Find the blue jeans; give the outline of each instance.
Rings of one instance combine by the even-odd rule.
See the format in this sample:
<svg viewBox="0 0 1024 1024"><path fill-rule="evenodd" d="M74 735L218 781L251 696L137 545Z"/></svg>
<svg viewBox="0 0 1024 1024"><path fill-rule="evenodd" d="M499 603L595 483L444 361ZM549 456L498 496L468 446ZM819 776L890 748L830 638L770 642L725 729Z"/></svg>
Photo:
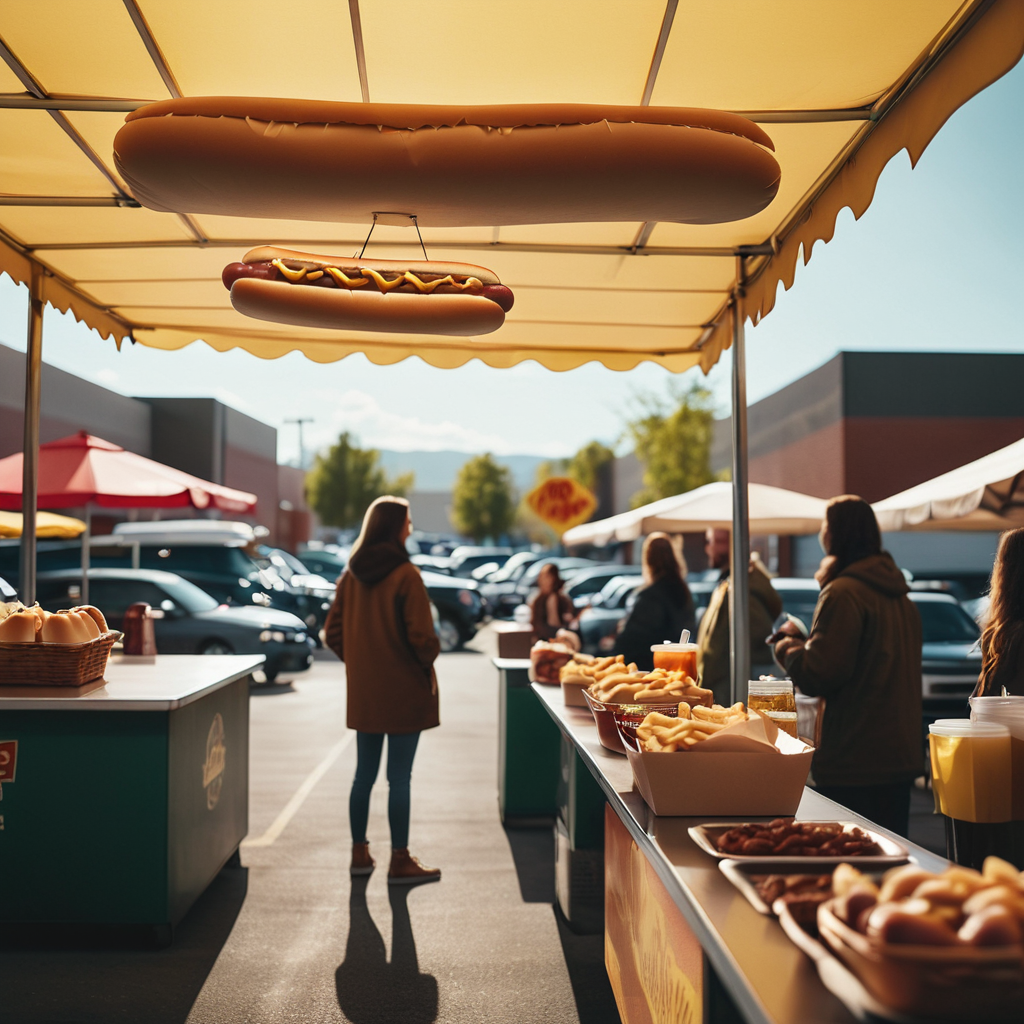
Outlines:
<svg viewBox="0 0 1024 1024"><path fill-rule="evenodd" d="M410 818L410 788L412 767L420 733L388 734L387 778L389 785L388 813L392 848L407 849ZM349 811L352 843L365 843L371 793L378 774L385 734L357 732L357 765L350 796Z"/></svg>

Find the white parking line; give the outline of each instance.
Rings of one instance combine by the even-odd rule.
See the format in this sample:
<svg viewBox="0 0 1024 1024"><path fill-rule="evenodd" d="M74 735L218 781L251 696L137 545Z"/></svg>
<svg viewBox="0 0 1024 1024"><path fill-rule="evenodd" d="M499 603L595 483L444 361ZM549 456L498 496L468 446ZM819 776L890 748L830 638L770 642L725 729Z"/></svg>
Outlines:
<svg viewBox="0 0 1024 1024"><path fill-rule="evenodd" d="M356 734L351 730L333 746L324 758L305 779L274 821L262 836L252 839L243 840L241 844L242 848L270 847L283 832L317 784L351 743Z"/></svg>

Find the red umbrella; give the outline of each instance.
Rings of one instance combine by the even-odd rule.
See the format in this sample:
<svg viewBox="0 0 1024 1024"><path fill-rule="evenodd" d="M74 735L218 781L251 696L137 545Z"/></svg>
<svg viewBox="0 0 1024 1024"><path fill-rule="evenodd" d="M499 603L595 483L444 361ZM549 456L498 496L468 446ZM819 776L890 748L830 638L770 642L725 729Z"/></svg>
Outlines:
<svg viewBox="0 0 1024 1024"><path fill-rule="evenodd" d="M49 509L79 507L91 504L111 508L165 508L180 507L211 508L234 513L255 513L256 495L206 481L131 452L81 431L74 435L41 445L39 450L38 507ZM22 477L23 455L18 453L0 460L0 509L20 510L22 503Z"/></svg>
<svg viewBox="0 0 1024 1024"><path fill-rule="evenodd" d="M82 537L82 599L87 603L90 532L89 505L111 508L171 508L180 507L211 508L234 513L255 513L256 495L206 481L131 452L81 431L74 435L41 445L39 450L37 507L48 509L86 506L86 529ZM18 510L22 508L23 453L18 453L0 460L0 510Z"/></svg>

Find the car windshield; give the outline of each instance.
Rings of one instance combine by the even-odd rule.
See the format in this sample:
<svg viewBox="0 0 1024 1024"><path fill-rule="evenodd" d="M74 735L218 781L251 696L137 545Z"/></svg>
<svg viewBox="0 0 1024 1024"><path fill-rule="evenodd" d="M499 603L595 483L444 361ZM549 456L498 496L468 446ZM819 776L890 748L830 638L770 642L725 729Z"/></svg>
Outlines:
<svg viewBox="0 0 1024 1024"><path fill-rule="evenodd" d="M258 568L242 548L211 545L177 545L165 548L141 547L141 566L173 572L182 571L215 574L228 574L246 579Z"/></svg>
<svg viewBox="0 0 1024 1024"><path fill-rule="evenodd" d="M194 614L211 611L219 607L218 602L207 593L197 586L186 580L180 578L172 582L161 581L160 586L168 595L173 600L189 613Z"/></svg>
<svg viewBox="0 0 1024 1024"><path fill-rule="evenodd" d="M957 643L975 643L979 636L979 630L976 624L958 604L952 601L916 601L915 604L921 616L923 642L928 643L944 642Z"/></svg>
<svg viewBox="0 0 1024 1024"><path fill-rule="evenodd" d="M522 552L511 557L491 578L490 582L505 582L518 580L525 572L530 565L537 561L537 556L528 552Z"/></svg>

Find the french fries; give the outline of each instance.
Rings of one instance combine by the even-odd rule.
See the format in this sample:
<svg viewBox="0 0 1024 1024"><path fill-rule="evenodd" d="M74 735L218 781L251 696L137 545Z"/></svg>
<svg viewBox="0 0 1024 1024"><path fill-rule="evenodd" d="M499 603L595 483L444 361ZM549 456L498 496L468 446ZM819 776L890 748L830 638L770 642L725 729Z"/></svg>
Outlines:
<svg viewBox="0 0 1024 1024"><path fill-rule="evenodd" d="M678 717L674 718L654 712L647 715L635 731L642 750L650 752L673 752L689 749L713 735L736 724L747 721L749 716L743 703L739 702L728 709L720 705L691 707L687 702L679 703Z"/></svg>
<svg viewBox="0 0 1024 1024"><path fill-rule="evenodd" d="M637 672L635 664L624 665L621 655L617 661L594 672L594 681L589 688L590 695L603 703L634 703L645 704L660 703L667 704L678 703L682 697L697 698L710 701L711 691L697 686L691 678L682 672L659 669L646 673Z"/></svg>

